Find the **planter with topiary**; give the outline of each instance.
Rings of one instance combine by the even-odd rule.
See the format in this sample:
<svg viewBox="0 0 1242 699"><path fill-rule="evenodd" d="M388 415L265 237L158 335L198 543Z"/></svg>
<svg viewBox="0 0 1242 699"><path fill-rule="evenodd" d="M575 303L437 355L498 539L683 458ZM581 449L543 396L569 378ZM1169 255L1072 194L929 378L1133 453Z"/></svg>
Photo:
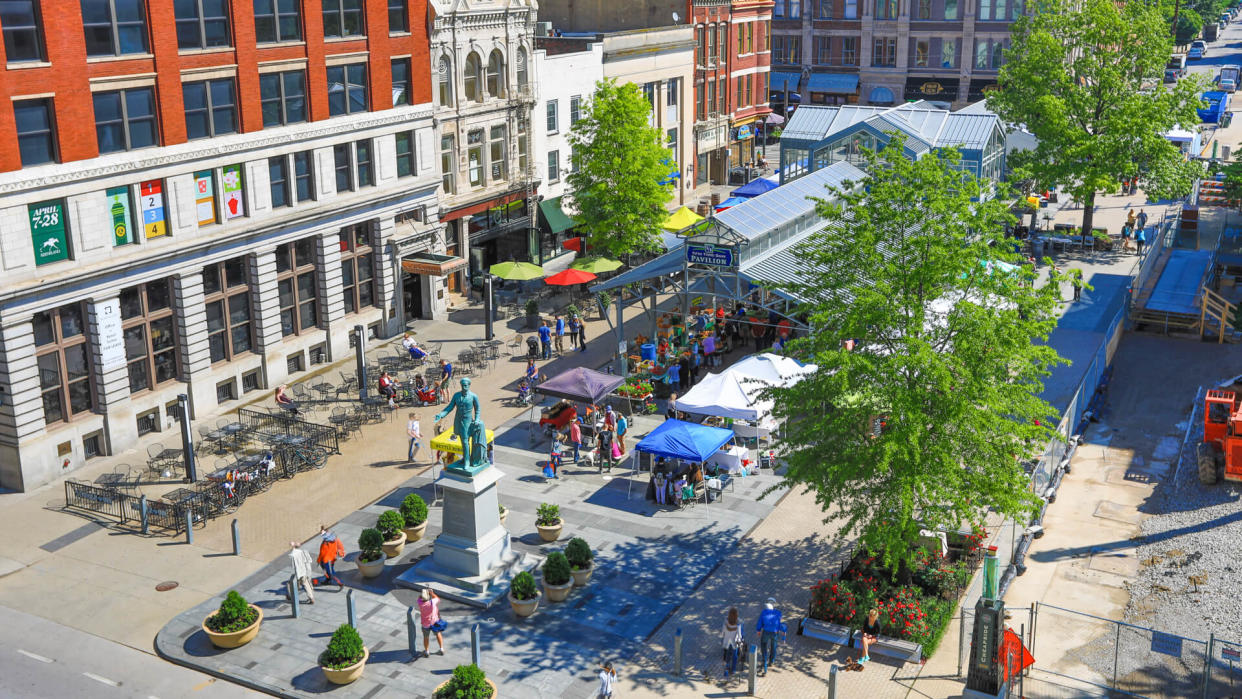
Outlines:
<svg viewBox="0 0 1242 699"><path fill-rule="evenodd" d="M538 507L536 521L538 532L542 540L546 542L555 542L559 537L563 528L563 521L559 512L559 506L547 503L543 503Z"/></svg>
<svg viewBox="0 0 1242 699"><path fill-rule="evenodd" d="M427 525L428 509L424 500L417 493L410 493L403 499L400 510L404 520L404 531L407 543L415 542L423 538Z"/></svg>
<svg viewBox="0 0 1242 699"><path fill-rule="evenodd" d="M522 571L513 577L508 595L508 599L515 614L519 617L529 617L537 610L540 594L537 588L534 577L529 571Z"/></svg>
<svg viewBox="0 0 1242 699"><path fill-rule="evenodd" d="M564 553L557 551L549 554L543 565L543 589L550 602L559 602L566 599L574 584L570 565Z"/></svg>
<svg viewBox="0 0 1242 699"><path fill-rule="evenodd" d="M399 510L388 510L378 517L376 528L383 538L382 551L390 558L396 558L402 553L406 539L406 535L403 530L405 523L404 515Z"/></svg>
<svg viewBox="0 0 1242 699"><path fill-rule="evenodd" d="M202 623L202 629L214 646L224 649L237 648L253 640L259 631L263 616L261 609L249 603L236 591L230 591L218 609L205 617Z"/></svg>
<svg viewBox="0 0 1242 699"><path fill-rule="evenodd" d="M387 557L383 550L384 539L382 534L376 529L364 529L358 538L359 553L357 559L357 566L363 578L374 578L382 573Z"/></svg>
<svg viewBox="0 0 1242 699"><path fill-rule="evenodd" d="M527 301L525 305L525 320L527 328L534 328L538 326L539 316L539 305L536 299L532 298Z"/></svg>
<svg viewBox="0 0 1242 699"><path fill-rule="evenodd" d="M496 699L498 691L495 685L476 664L464 664L456 667L453 672L452 678L438 686L433 694L433 699Z"/></svg>
<svg viewBox="0 0 1242 699"><path fill-rule="evenodd" d="M508 512L507 508L501 504L498 503L499 513L499 519L501 526L504 526L505 524Z"/></svg>
<svg viewBox="0 0 1242 699"><path fill-rule="evenodd" d="M593 571L593 553L585 540L581 538L575 537L570 541L565 550L565 555L571 568L574 586L583 586L588 582Z"/></svg>
<svg viewBox="0 0 1242 699"><path fill-rule="evenodd" d="M347 624L342 624L333 633L327 648L319 657L319 665L326 679L332 684L341 685L352 683L362 675L369 653L357 631Z"/></svg>

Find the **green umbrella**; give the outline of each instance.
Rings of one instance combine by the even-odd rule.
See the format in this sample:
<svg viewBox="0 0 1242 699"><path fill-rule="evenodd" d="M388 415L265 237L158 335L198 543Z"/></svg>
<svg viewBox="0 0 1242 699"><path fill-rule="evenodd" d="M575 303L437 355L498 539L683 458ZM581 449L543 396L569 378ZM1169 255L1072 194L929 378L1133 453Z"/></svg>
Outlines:
<svg viewBox="0 0 1242 699"><path fill-rule="evenodd" d="M491 274L506 280L519 281L538 279L545 276L545 272L540 266L527 262L515 262L511 261L492 265L489 270Z"/></svg>
<svg viewBox="0 0 1242 699"><path fill-rule="evenodd" d="M624 264L620 261L597 256L594 257L584 258L577 261L572 264L570 268L591 272L596 274L613 271L617 269Z"/></svg>

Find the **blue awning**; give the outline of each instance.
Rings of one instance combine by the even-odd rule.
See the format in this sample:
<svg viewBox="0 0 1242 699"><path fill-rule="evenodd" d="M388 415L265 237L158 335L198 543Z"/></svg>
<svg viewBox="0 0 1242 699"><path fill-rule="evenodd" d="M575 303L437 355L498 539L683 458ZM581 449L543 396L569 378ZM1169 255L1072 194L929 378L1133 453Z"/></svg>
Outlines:
<svg viewBox="0 0 1242 699"><path fill-rule="evenodd" d="M673 458L691 462L703 462L716 453L719 448L733 439L733 431L725 429L671 419L665 421L641 440L634 448L639 451L667 458Z"/></svg>
<svg viewBox="0 0 1242 699"><path fill-rule="evenodd" d="M681 177L680 168L678 164L674 162L669 158L665 158L662 163L670 168L670 171L667 176L660 181L659 184L666 185L674 182Z"/></svg>
<svg viewBox="0 0 1242 699"><path fill-rule="evenodd" d="M894 94L889 88L883 87L874 87L870 92L868 100L871 104L891 104L894 100Z"/></svg>
<svg viewBox="0 0 1242 699"><path fill-rule="evenodd" d="M795 72L776 72L774 71L769 73L770 77L769 89L772 91L785 91L788 84L788 89L792 90L796 90L800 79L800 74Z"/></svg>
<svg viewBox="0 0 1242 699"><path fill-rule="evenodd" d="M857 92L859 84L859 77L855 74L814 73L810 75L806 92L814 92L844 94L851 94Z"/></svg>
<svg viewBox="0 0 1242 699"><path fill-rule="evenodd" d="M776 188L780 184L773 179L765 178L758 178L743 186L730 192L731 197L741 197L745 198L754 197Z"/></svg>

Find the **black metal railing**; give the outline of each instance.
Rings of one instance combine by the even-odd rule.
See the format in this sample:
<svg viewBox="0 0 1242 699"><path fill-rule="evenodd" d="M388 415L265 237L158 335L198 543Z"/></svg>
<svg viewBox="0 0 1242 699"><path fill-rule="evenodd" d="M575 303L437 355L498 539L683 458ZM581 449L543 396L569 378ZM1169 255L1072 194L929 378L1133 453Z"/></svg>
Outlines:
<svg viewBox="0 0 1242 699"><path fill-rule="evenodd" d="M142 525L143 498L108 487L69 480L64 483L66 507L87 511L117 520L120 524ZM175 534L184 530L186 521L184 505L149 499L145 502L147 527L166 530Z"/></svg>
<svg viewBox="0 0 1242 699"><path fill-rule="evenodd" d="M238 421L242 426L240 439L269 448L275 442L286 439L293 439L300 443L324 448L333 454L340 454L337 429L331 425L323 425L298 419L289 415L275 414L242 408L238 410Z"/></svg>

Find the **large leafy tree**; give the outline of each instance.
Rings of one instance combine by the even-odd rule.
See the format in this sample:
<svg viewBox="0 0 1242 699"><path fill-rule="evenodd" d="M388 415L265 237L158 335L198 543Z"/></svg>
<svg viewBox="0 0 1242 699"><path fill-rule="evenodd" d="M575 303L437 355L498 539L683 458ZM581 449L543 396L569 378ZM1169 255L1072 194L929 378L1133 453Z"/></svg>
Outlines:
<svg viewBox="0 0 1242 699"><path fill-rule="evenodd" d="M669 177L669 154L662 131L650 125L651 105L638 87L629 83L618 85L614 80L606 79L597 83L594 95L586 105L581 119L572 126L569 136L577 171L567 176L581 229L586 233L587 243L593 250L615 256L658 249L661 224L667 216L665 204L670 198L671 184L660 184Z"/></svg>
<svg viewBox="0 0 1242 699"><path fill-rule="evenodd" d="M1199 122L1195 111L1202 82L1192 76L1170 86L1162 83L1163 70L1172 49L1168 25L1158 7L1142 3L1117 3L1112 0L1046 0L1031 16L1024 16L1011 26L1012 48L1006 52L999 79L1000 89L988 95L987 105L1008 122L1023 125L1039 140L1029 166L1041 185L1059 184L1084 205L1082 228L1090 231L1097 193L1117 191L1120 179L1138 176L1143 190L1168 196L1188 193L1197 171L1163 135L1175 126L1191 128Z"/></svg>
<svg viewBox="0 0 1242 699"><path fill-rule="evenodd" d="M1037 502L1020 462L1053 437L1054 411L1040 396L1041 379L1060 358L1042 342L1054 327L1059 285L1036 286L1034 273L1003 240L1003 224L1012 221L1000 199L981 201L984 187L958 168L959 156L953 149L912 161L903 156L896 136L880 154L867 154L869 177L856 188L848 185L819 203L819 214L832 222L826 233L812 237L799 252L805 261L800 278L781 287L808 301L803 309L812 331L788 344L790 354L819 366L814 374L792 387L771 390L776 414L787 422L780 444L787 467L785 485L811 487L830 519L840 519L847 534L859 536L863 546L893 562L908 557L919 530L981 522L989 507L1008 516L1031 511Z"/></svg>

